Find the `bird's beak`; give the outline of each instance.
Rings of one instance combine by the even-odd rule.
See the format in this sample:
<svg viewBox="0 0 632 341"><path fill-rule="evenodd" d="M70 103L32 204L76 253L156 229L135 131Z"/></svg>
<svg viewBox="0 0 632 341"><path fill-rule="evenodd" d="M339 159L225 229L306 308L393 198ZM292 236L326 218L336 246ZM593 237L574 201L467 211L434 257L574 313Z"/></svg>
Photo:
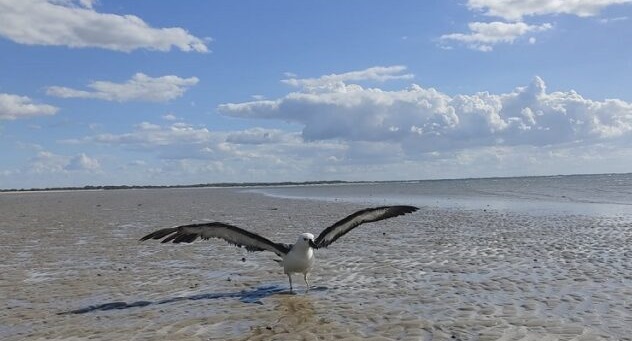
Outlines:
<svg viewBox="0 0 632 341"><path fill-rule="evenodd" d="M310 240L309 238L309 246L315 249L318 249L318 247L311 238Z"/></svg>

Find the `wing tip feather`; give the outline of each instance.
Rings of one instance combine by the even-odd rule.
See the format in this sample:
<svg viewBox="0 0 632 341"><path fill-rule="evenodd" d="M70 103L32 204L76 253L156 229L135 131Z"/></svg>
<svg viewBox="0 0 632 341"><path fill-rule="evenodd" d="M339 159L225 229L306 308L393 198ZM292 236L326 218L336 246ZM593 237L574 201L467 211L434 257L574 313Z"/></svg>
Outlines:
<svg viewBox="0 0 632 341"><path fill-rule="evenodd" d="M391 206L391 208L397 210L395 211L401 215L415 212L419 210L419 208L414 206L406 205L402 205L398 206Z"/></svg>
<svg viewBox="0 0 632 341"><path fill-rule="evenodd" d="M268 250L273 252L282 257L289 252L290 248L287 244L275 243L257 234L226 223L218 222L211 222L209 223L200 223L160 229L144 236L138 240L142 242L149 239L162 239L160 243L166 243L170 242L177 243L190 243L196 240L198 237L203 240L208 240L212 238L219 238L223 239L230 244L239 247L244 247L247 251L251 252ZM219 234L207 234L195 229L197 228L224 228L255 241L259 245L250 245L242 240L235 240Z"/></svg>
<svg viewBox="0 0 632 341"><path fill-rule="evenodd" d="M140 242L151 239L160 239L164 237L177 231L177 228L172 227L170 228L164 228L153 232L146 235L139 239Z"/></svg>
<svg viewBox="0 0 632 341"><path fill-rule="evenodd" d="M392 206L386 206L367 208L356 212L334 224L323 231L318 237L315 242L318 248L325 248L331 244L336 240L347 233L356 226L366 222L372 222L395 217L418 211L419 207L408 205L396 205ZM351 227L350 228L328 238L326 234L333 232L334 228L340 224L346 223L357 217L369 213L377 211L382 211L379 217L365 221Z"/></svg>

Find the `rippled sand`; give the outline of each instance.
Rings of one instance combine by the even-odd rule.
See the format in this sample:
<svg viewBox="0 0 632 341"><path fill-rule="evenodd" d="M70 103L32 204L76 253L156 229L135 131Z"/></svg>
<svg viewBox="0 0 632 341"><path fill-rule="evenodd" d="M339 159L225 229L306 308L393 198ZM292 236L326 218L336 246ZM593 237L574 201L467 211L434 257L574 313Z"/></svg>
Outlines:
<svg viewBox="0 0 632 341"><path fill-rule="evenodd" d="M0 194L0 272L0 340L276 340L357 339L468 340L632 340L632 224L625 218L514 214L493 210L452 210L423 208L414 214L360 227L325 250L317 250L318 263L310 279L316 288L306 294L300 276L294 277L298 294L287 294L287 278L273 260L274 254L249 253L217 240L186 245L165 245L152 241L137 243L139 237L159 227L210 220L224 221L247 227L277 241L293 242L300 232L319 233L321 229L363 206L339 203L276 199L230 189L182 189L49 193Z"/></svg>

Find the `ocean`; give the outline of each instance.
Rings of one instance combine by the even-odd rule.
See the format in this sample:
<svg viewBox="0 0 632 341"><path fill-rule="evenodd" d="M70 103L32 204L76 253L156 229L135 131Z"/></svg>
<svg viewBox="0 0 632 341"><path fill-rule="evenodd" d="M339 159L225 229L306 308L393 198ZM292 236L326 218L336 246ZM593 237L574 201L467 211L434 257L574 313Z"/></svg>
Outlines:
<svg viewBox="0 0 632 341"><path fill-rule="evenodd" d="M276 197L299 199L311 199L331 201L343 201L364 204L386 205L391 204L404 204L442 208L473 209L488 209L536 214L576 214L602 216L632 216L632 173L626 174L570 175L530 177L407 181L402 182L359 183L328 185L265 187L246 190Z"/></svg>

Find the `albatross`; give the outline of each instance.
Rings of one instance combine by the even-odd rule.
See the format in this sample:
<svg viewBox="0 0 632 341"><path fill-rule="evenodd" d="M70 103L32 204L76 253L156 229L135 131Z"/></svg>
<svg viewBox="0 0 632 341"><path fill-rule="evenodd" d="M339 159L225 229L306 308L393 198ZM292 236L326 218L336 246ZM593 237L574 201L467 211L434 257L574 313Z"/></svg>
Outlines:
<svg viewBox="0 0 632 341"><path fill-rule="evenodd" d="M270 251L282 258L279 262L288 278L291 292L293 291L292 280L292 274L303 273L307 292L310 287L308 275L315 263L314 250L328 247L332 243L358 226L364 224L394 217L417 211L417 207L399 205L401 206L386 206L362 209L340 220L322 231L315 239L312 233L302 233L294 244L276 243L264 237L236 226L221 222L198 223L160 229L142 237L140 241L151 239L162 239L162 243L172 242L177 243L190 243L199 238L206 240L213 238L220 238L235 246L242 247L251 252L260 251Z"/></svg>

